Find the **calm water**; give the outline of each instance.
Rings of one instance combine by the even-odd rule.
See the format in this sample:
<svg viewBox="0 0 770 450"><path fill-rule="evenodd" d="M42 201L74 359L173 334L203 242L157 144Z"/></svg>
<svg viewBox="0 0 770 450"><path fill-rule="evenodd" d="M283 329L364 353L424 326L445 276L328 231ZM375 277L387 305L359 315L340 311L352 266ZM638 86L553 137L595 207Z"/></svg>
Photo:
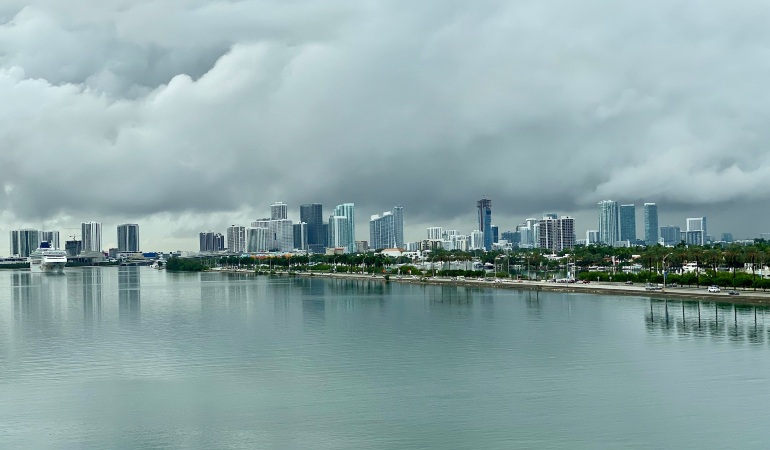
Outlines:
<svg viewBox="0 0 770 450"><path fill-rule="evenodd" d="M555 294L314 279L262 278L222 274L172 274L145 268L70 269L62 276L0 271L0 448L303 448L435 448L767 448L770 436L767 418L770 412L770 313L725 305L653 301L645 298Z"/></svg>

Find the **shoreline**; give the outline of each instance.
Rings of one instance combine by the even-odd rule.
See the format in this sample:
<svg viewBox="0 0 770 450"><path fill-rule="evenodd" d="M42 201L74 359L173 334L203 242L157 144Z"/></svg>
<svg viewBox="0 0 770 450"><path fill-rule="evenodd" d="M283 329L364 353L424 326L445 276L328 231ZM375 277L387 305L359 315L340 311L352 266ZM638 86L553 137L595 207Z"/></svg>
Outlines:
<svg viewBox="0 0 770 450"><path fill-rule="evenodd" d="M412 278L405 276L400 277L390 274L389 280L385 280L383 274L371 275L340 273L314 272L288 272L282 271L274 274L278 276L289 276L314 277L337 279L347 279L434 285L527 290L548 292L579 293L602 295L617 295L663 299L674 299L686 301L700 301L752 306L770 306L770 292L735 289L741 294L736 296L727 294L726 290L719 293L708 293L705 286L699 288L693 287L670 287L663 291L647 291L643 285L632 285L592 282L588 284L573 284L538 281L496 279L484 280L457 280L445 277ZM232 273L248 273L256 275L254 271L224 270L218 270L213 272Z"/></svg>

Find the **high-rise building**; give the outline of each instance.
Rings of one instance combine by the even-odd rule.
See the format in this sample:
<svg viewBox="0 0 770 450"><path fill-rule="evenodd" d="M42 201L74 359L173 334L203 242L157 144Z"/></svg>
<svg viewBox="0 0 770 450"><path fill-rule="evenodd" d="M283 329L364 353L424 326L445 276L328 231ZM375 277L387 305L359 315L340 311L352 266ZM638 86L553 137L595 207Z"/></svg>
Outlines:
<svg viewBox="0 0 770 450"><path fill-rule="evenodd" d="M599 236L599 231L597 230L587 230L586 233L586 245L588 245L600 243Z"/></svg>
<svg viewBox="0 0 770 450"><path fill-rule="evenodd" d="M479 230L473 230L469 236L468 249L473 250L483 249L484 245L483 232Z"/></svg>
<svg viewBox="0 0 770 450"><path fill-rule="evenodd" d="M274 252L289 252L293 250L294 246L294 235L293 222L288 219L277 219L268 221L268 237L267 235L268 250Z"/></svg>
<svg viewBox="0 0 770 450"><path fill-rule="evenodd" d="M443 232L442 227L428 227L427 230L427 238L430 240L439 240L443 238Z"/></svg>
<svg viewBox="0 0 770 450"><path fill-rule="evenodd" d="M404 238L404 224L403 207L397 204L392 211L394 218L395 248L399 248L403 249L405 245Z"/></svg>
<svg viewBox="0 0 770 450"><path fill-rule="evenodd" d="M40 231L39 234L41 242L47 242L50 244L51 248L58 249L60 248L60 235L59 231L51 230L49 231Z"/></svg>
<svg viewBox="0 0 770 450"><path fill-rule="evenodd" d="M83 222L81 225L81 235L83 251L102 252L101 231L102 223L92 222Z"/></svg>
<svg viewBox="0 0 770 450"><path fill-rule="evenodd" d="M636 225L635 204L627 204L623 205L620 205L620 241L628 241L633 245L636 241Z"/></svg>
<svg viewBox="0 0 770 450"><path fill-rule="evenodd" d="M303 250L308 250L308 228L306 223L301 222L293 225L293 235L294 249Z"/></svg>
<svg viewBox="0 0 770 450"><path fill-rule="evenodd" d="M355 208L353 203L345 203L335 207L334 216L343 217L347 218L346 227L347 225L347 230L344 234L335 233L339 236L344 236L348 240L340 247L345 247L348 253L355 253Z"/></svg>
<svg viewBox="0 0 770 450"><path fill-rule="evenodd" d="M138 224L123 224L117 226L117 232L118 252L122 253L129 252L139 252L139 231Z"/></svg>
<svg viewBox="0 0 770 450"><path fill-rule="evenodd" d="M564 216L559 219L552 218L552 216L545 216L539 223L539 248L549 250L555 253L568 249L572 249L575 245L574 222L574 218Z"/></svg>
<svg viewBox="0 0 770 450"><path fill-rule="evenodd" d="M685 235L683 241L684 239L685 244L690 245L702 245L705 240L704 236L703 231L699 230L687 230L681 234Z"/></svg>
<svg viewBox="0 0 770 450"><path fill-rule="evenodd" d="M226 232L227 246L227 251L235 253L241 253L245 252L245 227L238 225L232 225L227 228Z"/></svg>
<svg viewBox="0 0 770 450"><path fill-rule="evenodd" d="M501 234L502 239L510 243L514 246L518 246L520 243L521 236L520 232L516 231L506 231L502 233Z"/></svg>
<svg viewBox="0 0 770 450"><path fill-rule="evenodd" d="M329 235L327 238L328 244L330 248L342 248L347 250L350 241L349 234L350 228L348 224L349 219L344 216L333 215L329 217L328 226L328 231Z"/></svg>
<svg viewBox="0 0 770 450"><path fill-rule="evenodd" d="M669 225L671 226L664 226L660 227L660 238L662 241L664 246L673 246L679 244L681 241L681 230L679 226Z"/></svg>
<svg viewBox="0 0 770 450"><path fill-rule="evenodd" d="M658 233L659 229L658 222L658 209L656 203L644 203L643 209L644 215L645 245L657 245L659 236Z"/></svg>
<svg viewBox="0 0 770 450"><path fill-rule="evenodd" d="M479 229L483 234L483 248L488 251L492 249L493 240L494 238L492 230L492 203L490 199L483 198L477 202L477 206Z"/></svg>
<svg viewBox="0 0 770 450"><path fill-rule="evenodd" d="M326 242L326 233L324 227L323 209L322 204L314 203L312 204L304 204L300 206L300 221L307 223L307 234L308 250L313 253L322 254L325 252Z"/></svg>
<svg viewBox="0 0 770 450"><path fill-rule="evenodd" d="M608 200L598 202L599 228L599 243L606 245L614 245L618 241L620 236L619 231L619 225L618 204L616 201Z"/></svg>
<svg viewBox="0 0 770 450"><path fill-rule="evenodd" d="M687 242L688 244L699 245L705 245L706 241L707 229L707 222L706 217L700 217L696 218L686 218L686 232L701 232L698 234L692 234L693 238L688 238L687 241L693 241L691 242ZM696 236L698 236L701 242L696 242Z"/></svg>
<svg viewBox="0 0 770 450"><path fill-rule="evenodd" d="M31 253L39 247L40 241L40 231L33 229L24 229L20 230L13 230L10 234L10 247L12 256L25 257L29 257Z"/></svg>
<svg viewBox="0 0 770 450"><path fill-rule="evenodd" d="M492 231L493 243L498 243L499 241L499 230L498 226L492 225L491 229Z"/></svg>
<svg viewBox="0 0 770 450"><path fill-rule="evenodd" d="M199 252L220 252L224 250L225 246L225 237L220 233L216 233L213 231L208 231L199 233Z"/></svg>
<svg viewBox="0 0 770 450"><path fill-rule="evenodd" d="M396 206L392 211L387 211L379 215L372 215L370 221L370 238L369 243L372 249L399 248L399 242L403 247L403 234L399 238L398 233L403 233L403 217L400 206Z"/></svg>
<svg viewBox="0 0 770 450"><path fill-rule="evenodd" d="M281 202L276 202L271 205L271 220L280 220L287 219L287 215L288 209L287 205Z"/></svg>
<svg viewBox="0 0 770 450"><path fill-rule="evenodd" d="M268 248L267 241L267 237L269 230L267 227L252 227L247 227L245 232L246 240L246 253L258 253L267 252Z"/></svg>

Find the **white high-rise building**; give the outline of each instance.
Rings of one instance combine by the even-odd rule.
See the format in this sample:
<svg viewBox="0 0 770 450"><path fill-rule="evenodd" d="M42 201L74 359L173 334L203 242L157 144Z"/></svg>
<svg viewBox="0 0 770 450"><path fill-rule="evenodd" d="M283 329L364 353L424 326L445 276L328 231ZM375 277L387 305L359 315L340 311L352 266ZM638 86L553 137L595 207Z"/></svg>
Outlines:
<svg viewBox="0 0 770 450"><path fill-rule="evenodd" d="M347 218L347 230L345 234L347 241L340 247L345 247L348 253L355 253L355 208L353 203L345 203L335 207L334 216L343 217Z"/></svg>
<svg viewBox="0 0 770 450"><path fill-rule="evenodd" d="M267 252L268 248L267 241L267 237L269 230L267 227L248 227L245 232L246 246L246 252L251 253L258 253Z"/></svg>
<svg viewBox="0 0 770 450"><path fill-rule="evenodd" d="M483 232L479 230L474 230L469 237L470 242L469 243L469 250L485 249L484 248Z"/></svg>
<svg viewBox="0 0 770 450"><path fill-rule="evenodd" d="M270 220L268 224L269 226L268 234L267 238L269 251L278 252L291 252L294 247L294 236L293 221L286 219L279 219L277 220Z"/></svg>
<svg viewBox="0 0 770 450"><path fill-rule="evenodd" d="M227 228L226 234L227 244L227 248L229 252L238 253L242 253L246 251L245 238L245 227L237 225L232 225Z"/></svg>
<svg viewBox="0 0 770 450"><path fill-rule="evenodd" d="M614 245L620 239L619 228L619 216L618 203L615 201L609 200L605 200L598 203L599 241L605 245Z"/></svg>
<svg viewBox="0 0 770 450"><path fill-rule="evenodd" d="M280 220L287 219L287 204L280 202L276 202L271 205L271 220Z"/></svg>
<svg viewBox="0 0 770 450"><path fill-rule="evenodd" d="M574 222L574 218L563 216L559 219L553 218L553 214L545 217L539 223L539 248L549 250L555 253L568 249L572 249L575 245Z"/></svg>
<svg viewBox="0 0 770 450"><path fill-rule="evenodd" d="M451 240L453 244L453 249L461 251L469 251L469 241L468 236L456 234L451 236Z"/></svg>
<svg viewBox="0 0 770 450"><path fill-rule="evenodd" d="M706 217L700 217L696 218L686 218L686 232L701 232L699 233L692 233L691 236L696 236L696 239L690 239L691 243L698 245L705 245L706 241L707 229L707 222ZM701 242L696 242L699 240Z"/></svg>
<svg viewBox="0 0 770 450"><path fill-rule="evenodd" d="M441 240L443 237L442 227L428 227L427 230L427 238L430 240Z"/></svg>
<svg viewBox="0 0 770 450"><path fill-rule="evenodd" d="M329 219L328 226L328 237L327 239L329 248L343 248L347 250L350 241L349 232L350 228L348 223L349 219L344 216L331 215Z"/></svg>
<svg viewBox="0 0 770 450"><path fill-rule="evenodd" d="M596 244L600 242L599 239L599 231L597 230L587 230L586 233L586 245Z"/></svg>
<svg viewBox="0 0 770 450"><path fill-rule="evenodd" d="M370 219L370 236L369 247L373 249L398 248L403 248L403 208L397 205L393 210L382 213L382 215L372 215Z"/></svg>
<svg viewBox="0 0 770 450"><path fill-rule="evenodd" d="M81 225L81 233L82 247L83 251L102 252L101 230L101 223L93 222L83 222Z"/></svg>

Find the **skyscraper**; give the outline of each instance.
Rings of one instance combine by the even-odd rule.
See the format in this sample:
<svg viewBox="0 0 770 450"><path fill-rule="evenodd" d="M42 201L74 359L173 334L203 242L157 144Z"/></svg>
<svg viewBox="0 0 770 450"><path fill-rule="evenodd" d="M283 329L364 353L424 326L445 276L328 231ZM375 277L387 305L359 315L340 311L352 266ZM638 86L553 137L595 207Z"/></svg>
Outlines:
<svg viewBox="0 0 770 450"><path fill-rule="evenodd" d="M349 234L350 228L348 223L349 219L344 216L333 215L329 217L328 226L328 231L329 235L327 239L329 247L334 248L341 248L345 249L345 252L349 252L350 239Z"/></svg>
<svg viewBox="0 0 770 450"><path fill-rule="evenodd" d="M199 233L199 252L219 252L225 249L225 240L224 236L220 233L216 233L213 231L208 231Z"/></svg>
<svg viewBox="0 0 770 450"><path fill-rule="evenodd" d="M293 225L293 248L300 250L307 250L308 231L307 224L303 222L298 223Z"/></svg>
<svg viewBox="0 0 770 450"><path fill-rule="evenodd" d="M658 215L658 211L656 203L644 203L643 209L644 213L645 245L657 245L659 236Z"/></svg>
<svg viewBox="0 0 770 450"><path fill-rule="evenodd" d="M83 251L102 252L101 231L101 223L93 222L82 222L81 227L82 245Z"/></svg>
<svg viewBox="0 0 770 450"><path fill-rule="evenodd" d="M627 204L623 205L620 205L620 241L629 241L632 245L635 244L636 238L636 231L635 208L635 204Z"/></svg>
<svg viewBox="0 0 770 450"><path fill-rule="evenodd" d="M491 250L494 238L492 230L492 203L490 199L483 198L477 202L479 230L483 233L483 248L488 251Z"/></svg>
<svg viewBox="0 0 770 450"><path fill-rule="evenodd" d="M269 231L267 227L255 227L254 226L246 228L246 252L252 253L267 252L267 235Z"/></svg>
<svg viewBox="0 0 770 450"><path fill-rule="evenodd" d="M681 240L681 230L679 226L664 226L660 227L660 238L662 238L664 246L672 246L678 244Z"/></svg>
<svg viewBox="0 0 770 450"><path fill-rule="evenodd" d="M618 204L616 201L608 200L598 202L599 226L599 243L606 245L614 245L619 239L618 208Z"/></svg>
<svg viewBox="0 0 770 450"><path fill-rule="evenodd" d="M226 229L227 246L228 252L241 253L245 252L245 240L245 227L237 225L232 225Z"/></svg>
<svg viewBox="0 0 770 450"><path fill-rule="evenodd" d="M323 208L321 204L315 203L311 204L304 204L300 206L300 221L307 223L307 234L308 250L313 253L322 254L326 246L326 234L324 228Z"/></svg>
<svg viewBox="0 0 770 450"><path fill-rule="evenodd" d="M394 217L394 221L395 245L396 248L404 248L404 225L403 206L398 205L393 208L392 212Z"/></svg>
<svg viewBox="0 0 770 450"><path fill-rule="evenodd" d="M546 215L543 219L539 221L539 248L549 250L555 253L568 249L572 249L575 245L574 218L564 216L559 219L554 218L550 215Z"/></svg>
<svg viewBox="0 0 770 450"><path fill-rule="evenodd" d="M268 250L275 252L290 252L294 247L294 237L293 222L288 219L277 219L268 221L268 237L267 235Z"/></svg>
<svg viewBox="0 0 770 450"><path fill-rule="evenodd" d="M14 256L25 257L29 257L31 253L39 247L40 241L40 231L33 229L23 229L21 230L13 230L10 234L10 244L11 254Z"/></svg>
<svg viewBox="0 0 770 450"><path fill-rule="evenodd" d="M287 219L287 205L281 202L276 202L271 205L271 220L280 220Z"/></svg>
<svg viewBox="0 0 770 450"><path fill-rule="evenodd" d="M484 235L482 231L478 230L473 230L469 236L469 245L468 243L469 250L483 249L484 241Z"/></svg>
<svg viewBox="0 0 770 450"><path fill-rule="evenodd" d="M696 245L705 245L706 241L707 229L707 224L706 217L701 217L697 218L686 218L686 232L700 232L698 233L693 233L690 235L696 237L689 239L690 243Z"/></svg>
<svg viewBox="0 0 770 450"><path fill-rule="evenodd" d="M347 242L339 246L345 247L347 252L351 253L355 252L355 208L353 203L345 203L335 207L334 216L343 217L347 218L347 222L346 224L347 228L346 232L341 234L337 232L336 236L345 236Z"/></svg>
<svg viewBox="0 0 770 450"><path fill-rule="evenodd" d="M442 239L443 235L443 231L442 227L428 227L427 230L427 238L430 240L438 240Z"/></svg>
<svg viewBox="0 0 770 450"><path fill-rule="evenodd" d="M370 225L370 239L369 244L373 249L396 248L403 248L403 218L402 207L396 205L393 210L382 213L382 215L375 215L371 216ZM401 236L397 235L401 232Z"/></svg>
<svg viewBox="0 0 770 450"><path fill-rule="evenodd" d="M123 224L117 226L117 233L118 251L122 253L125 252L139 252L139 233L138 224Z"/></svg>

